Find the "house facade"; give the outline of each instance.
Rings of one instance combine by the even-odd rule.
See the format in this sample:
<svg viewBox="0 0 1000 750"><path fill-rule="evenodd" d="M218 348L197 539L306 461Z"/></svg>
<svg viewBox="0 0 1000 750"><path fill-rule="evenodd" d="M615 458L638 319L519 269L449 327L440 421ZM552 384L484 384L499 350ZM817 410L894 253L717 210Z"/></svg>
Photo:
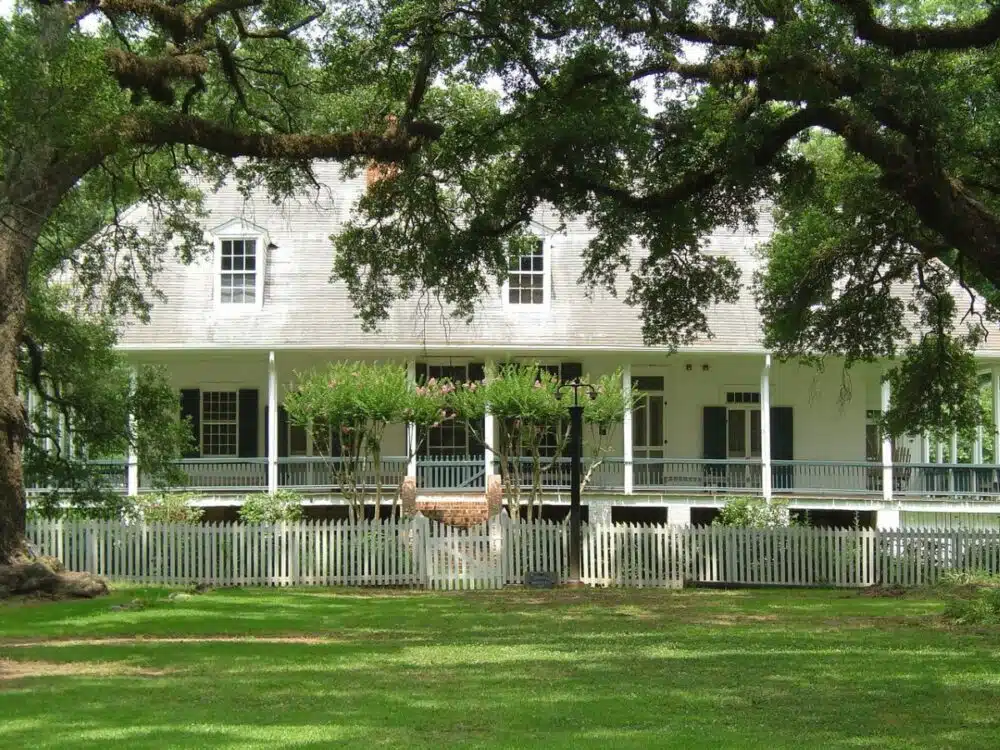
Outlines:
<svg viewBox="0 0 1000 750"><path fill-rule="evenodd" d="M302 492L319 513L344 507L326 457L306 432L289 424L280 403L296 373L335 360L390 361L405 364L416 382L429 377L478 378L489 362L530 361L548 367L565 378L622 371L623 384L638 394L638 402L584 490L589 517L702 523L732 495L784 498L792 509L842 525L856 518L883 526L959 524L994 527L1000 520L1000 456L983 454L983 437L970 446L932 444L919 435L893 442L881 439L875 423L893 396L881 382L882 365L855 366L846 374L837 362L821 370L774 359L761 344L761 320L747 288L735 304L720 304L708 312L713 335L673 353L643 345L638 311L601 289L587 295L577 282L589 233L582 220L560 229L556 217L541 212L532 226L538 237L536 249L513 264L505 285L489 293L471 323L457 321L427 298L398 303L377 333L363 331L342 284L330 281L334 235L366 187L365 176L345 180L337 166L318 165L319 188L277 207L264 196L247 199L230 186L208 196L206 228L214 252L190 265L169 261L156 280L166 299L155 303L149 323L128 322L119 344L133 362L162 365L181 395L181 412L192 420L196 450L183 461L189 487L206 507L233 509L247 493L287 488ZM416 477L419 501L429 508L482 503L487 478L498 470L489 449L458 424L444 424L420 436L403 424L390 429L384 445L384 483L395 489L406 475ZM755 233L718 231L710 240L707 251L731 257L742 269L745 288L758 262L756 249L772 229L762 220ZM564 459L545 471L545 506L556 515L568 504L569 472ZM1000 348L992 336L979 356L995 397L1000 386ZM133 460L122 473L122 491L137 493L148 489ZM130 219L140 224L150 218L139 208Z"/></svg>

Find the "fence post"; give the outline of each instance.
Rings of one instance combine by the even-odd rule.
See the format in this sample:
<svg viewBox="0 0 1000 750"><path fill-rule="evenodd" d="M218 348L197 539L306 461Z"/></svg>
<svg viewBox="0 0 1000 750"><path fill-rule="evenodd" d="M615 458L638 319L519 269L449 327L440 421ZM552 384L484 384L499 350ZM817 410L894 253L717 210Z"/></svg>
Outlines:
<svg viewBox="0 0 1000 750"><path fill-rule="evenodd" d="M410 526L411 541L414 558L414 569L415 583L426 587L430 586L428 557L429 547L429 520L419 511L409 520Z"/></svg>
<svg viewBox="0 0 1000 750"><path fill-rule="evenodd" d="M506 581L506 573L504 565L504 510L500 514L490 517L487 522L489 535L491 576L493 587L502 588Z"/></svg>
<svg viewBox="0 0 1000 750"><path fill-rule="evenodd" d="M86 567L87 571L93 574L97 574L98 544L97 532L94 521L89 521L85 528L87 539L87 562Z"/></svg>

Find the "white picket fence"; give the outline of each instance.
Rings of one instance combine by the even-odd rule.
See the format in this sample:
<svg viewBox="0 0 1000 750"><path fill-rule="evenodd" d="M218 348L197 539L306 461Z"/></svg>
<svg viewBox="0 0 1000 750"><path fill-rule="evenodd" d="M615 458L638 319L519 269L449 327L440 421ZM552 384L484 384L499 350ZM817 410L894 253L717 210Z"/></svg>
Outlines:
<svg viewBox="0 0 1000 750"><path fill-rule="evenodd" d="M470 529L449 527L422 517L376 522L310 521L274 526L255 526L232 523L198 524L127 524L103 521L32 521L27 536L41 554L59 557L70 570L85 570L116 580L140 583L235 585L419 586L435 589L497 588L522 582L529 572L547 572L560 582L568 578L569 527L567 523L514 521L504 515ZM940 529L869 530L800 528L756 529L621 524L583 525L582 581L591 585L678 587L686 583L859 587L880 584L918 585L934 583L949 571L1000 573L1000 530Z"/></svg>

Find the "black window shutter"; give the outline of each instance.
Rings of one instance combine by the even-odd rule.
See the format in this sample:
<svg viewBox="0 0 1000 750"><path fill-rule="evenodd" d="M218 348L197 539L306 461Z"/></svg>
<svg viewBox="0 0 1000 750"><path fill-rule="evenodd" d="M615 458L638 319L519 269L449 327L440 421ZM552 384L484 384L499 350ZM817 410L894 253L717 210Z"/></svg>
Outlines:
<svg viewBox="0 0 1000 750"><path fill-rule="evenodd" d="M269 421L269 407L266 403L263 409L263 431L264 435L263 452L264 457L269 457L270 444L269 437L270 422Z"/></svg>
<svg viewBox="0 0 1000 750"><path fill-rule="evenodd" d="M485 368L484 363L478 362L473 362L468 365L468 380L477 382L482 381L485 377Z"/></svg>
<svg viewBox="0 0 1000 750"><path fill-rule="evenodd" d="M771 458L777 460L794 460L793 443L793 412L792 407L772 407L770 412L771 420Z"/></svg>
<svg viewBox="0 0 1000 750"><path fill-rule="evenodd" d="M417 384L424 384L427 379L427 363L417 362L415 365L415 379Z"/></svg>
<svg viewBox="0 0 1000 750"><path fill-rule="evenodd" d="M727 412L726 407L706 406L703 411L703 459L727 459Z"/></svg>
<svg viewBox="0 0 1000 750"><path fill-rule="evenodd" d="M184 458L195 458L200 457L200 389L182 389L180 393L180 411L182 419L188 419L192 430L193 443L190 449L184 453Z"/></svg>
<svg viewBox="0 0 1000 750"><path fill-rule="evenodd" d="M794 459L793 442L793 411L791 407L772 407L770 411L771 421L771 460L789 461ZM780 466L772 468L772 486L776 489L791 489L793 485L793 466Z"/></svg>
<svg viewBox="0 0 1000 750"><path fill-rule="evenodd" d="M239 423L238 446L238 456L243 457L255 457L259 455L258 448L259 393L257 389L240 389L238 393L238 415Z"/></svg>
<svg viewBox="0 0 1000 750"><path fill-rule="evenodd" d="M582 378L583 374L582 363L567 363L563 362L561 366L561 380L564 382L570 382L577 378Z"/></svg>
<svg viewBox="0 0 1000 750"><path fill-rule="evenodd" d="M288 416L284 407L279 405L278 410L278 423L277 427L278 431L278 457L287 457L289 449L288 442Z"/></svg>

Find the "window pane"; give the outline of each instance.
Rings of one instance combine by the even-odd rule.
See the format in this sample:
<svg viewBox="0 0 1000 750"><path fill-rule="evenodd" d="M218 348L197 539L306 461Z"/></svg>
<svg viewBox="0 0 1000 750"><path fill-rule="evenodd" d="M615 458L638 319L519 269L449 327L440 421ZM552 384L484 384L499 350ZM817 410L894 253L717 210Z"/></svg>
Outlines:
<svg viewBox="0 0 1000 750"><path fill-rule="evenodd" d="M243 292L244 302L249 303L256 303L256 291L253 285L245 288Z"/></svg>
<svg viewBox="0 0 1000 750"><path fill-rule="evenodd" d="M539 272L543 271L544 267L544 259L542 255L532 257L532 270Z"/></svg>
<svg viewBox="0 0 1000 750"><path fill-rule="evenodd" d="M542 289L537 289L532 291L532 303L537 304L544 304L544 293Z"/></svg>
<svg viewBox="0 0 1000 750"><path fill-rule="evenodd" d="M303 426L290 425L289 430L289 454L295 456L307 455L307 431Z"/></svg>
<svg viewBox="0 0 1000 750"><path fill-rule="evenodd" d="M648 401L649 403L649 422L650 446L659 446L663 445L663 402L661 397L657 396L651 396Z"/></svg>
<svg viewBox="0 0 1000 750"><path fill-rule="evenodd" d="M660 376L637 376L632 378L632 386L633 390L647 392L662 392L664 389L664 378Z"/></svg>
<svg viewBox="0 0 1000 750"><path fill-rule="evenodd" d="M223 255L221 262L221 269L224 271L228 271L232 270L232 260L231 256Z"/></svg>
<svg viewBox="0 0 1000 750"><path fill-rule="evenodd" d="M529 256L522 256L520 259L520 271L528 271L532 270L532 258Z"/></svg>
<svg viewBox="0 0 1000 750"><path fill-rule="evenodd" d="M535 274L529 277L530 281L529 283L532 288L540 290L543 288L543 278L541 274Z"/></svg>
<svg viewBox="0 0 1000 750"><path fill-rule="evenodd" d="M518 304L520 295L519 294L519 290L512 285L509 291L509 303L514 304Z"/></svg>
<svg viewBox="0 0 1000 750"><path fill-rule="evenodd" d="M728 441L729 457L734 458L739 458L746 457L746 412L741 409L730 409L728 412Z"/></svg>
<svg viewBox="0 0 1000 750"><path fill-rule="evenodd" d="M750 453L751 457L761 457L761 413L758 409L750 412L750 442L751 440Z"/></svg>
<svg viewBox="0 0 1000 750"><path fill-rule="evenodd" d="M249 255L244 258L244 268L248 271L256 271L255 261L256 262L255 256Z"/></svg>
<svg viewBox="0 0 1000 750"><path fill-rule="evenodd" d="M634 446L647 446L647 406L648 398L640 398L636 406L633 411L633 442Z"/></svg>

